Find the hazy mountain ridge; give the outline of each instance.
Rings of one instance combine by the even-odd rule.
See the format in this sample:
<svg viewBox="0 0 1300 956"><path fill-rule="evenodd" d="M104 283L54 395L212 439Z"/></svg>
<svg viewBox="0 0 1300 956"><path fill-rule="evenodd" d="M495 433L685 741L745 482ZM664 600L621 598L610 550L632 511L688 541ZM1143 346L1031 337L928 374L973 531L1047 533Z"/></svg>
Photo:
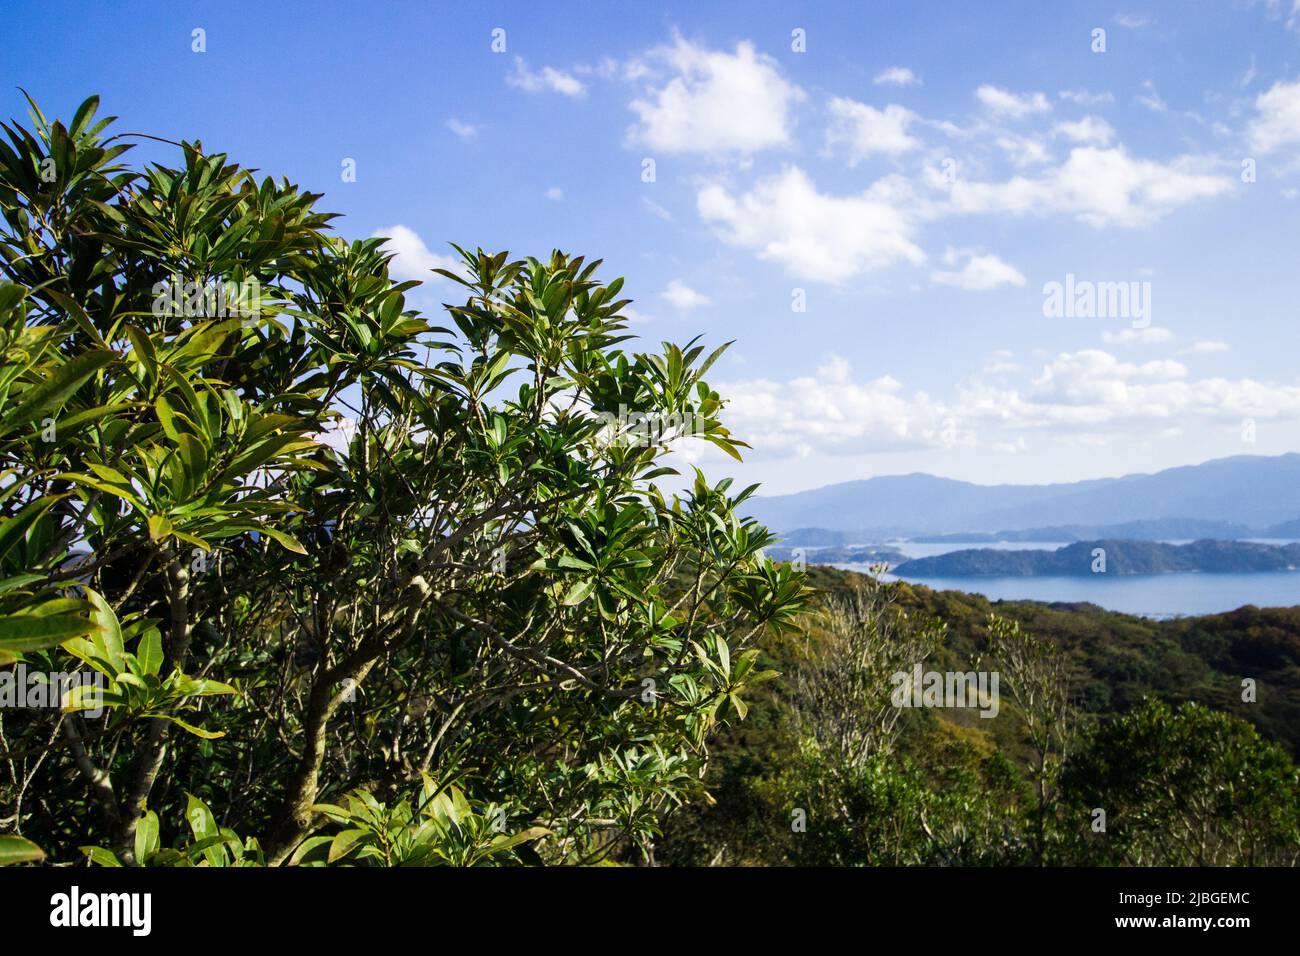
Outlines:
<svg viewBox="0 0 1300 956"><path fill-rule="evenodd" d="M1057 528L1114 531L1113 526L1161 522L1210 523L1204 529L1222 537L1214 523L1247 529L1250 536L1273 536L1278 528L1300 530L1300 453L1272 456L1238 456L1146 474L1049 485L981 485L923 474L888 476L841 483L794 494L754 498L749 503L749 513L774 529L852 533L859 540L939 534L1019 532ZM1182 534L1150 534L1154 537L1186 537Z"/></svg>

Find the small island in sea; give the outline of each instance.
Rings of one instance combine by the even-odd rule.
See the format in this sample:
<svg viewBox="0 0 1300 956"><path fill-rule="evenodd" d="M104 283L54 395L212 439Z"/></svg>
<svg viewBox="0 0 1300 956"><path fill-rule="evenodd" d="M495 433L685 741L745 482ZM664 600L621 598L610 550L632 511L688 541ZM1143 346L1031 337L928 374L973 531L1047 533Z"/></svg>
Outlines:
<svg viewBox="0 0 1300 956"><path fill-rule="evenodd" d="M1300 544L1270 544L1257 542L1207 539L1181 544L1132 540L1105 539L1075 542L1055 550L1022 550L968 549L904 561L891 570L901 578L1047 576L1136 575L1187 572L1230 573L1292 571L1300 569Z"/></svg>

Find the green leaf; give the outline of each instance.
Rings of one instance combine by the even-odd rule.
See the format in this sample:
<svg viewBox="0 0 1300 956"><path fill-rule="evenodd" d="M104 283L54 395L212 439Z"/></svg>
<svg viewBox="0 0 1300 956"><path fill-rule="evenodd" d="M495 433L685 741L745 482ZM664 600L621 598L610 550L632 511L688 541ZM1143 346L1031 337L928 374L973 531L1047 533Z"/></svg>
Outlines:
<svg viewBox="0 0 1300 956"><path fill-rule="evenodd" d="M290 866L300 865L305 858L313 851L322 846L328 845L332 843L332 837L322 835L311 837L304 841L294 852L289 861Z"/></svg>
<svg viewBox="0 0 1300 956"><path fill-rule="evenodd" d="M0 437L28 423L37 422L61 409L63 405L90 377L116 359L115 353L105 350L94 350L81 353L56 369L46 380L26 393L23 403L0 419Z"/></svg>
<svg viewBox="0 0 1300 956"><path fill-rule="evenodd" d="M306 548L292 535L276 529L262 527L258 528L258 532L265 535L280 544L288 550L303 555L307 554Z"/></svg>
<svg viewBox="0 0 1300 956"><path fill-rule="evenodd" d="M135 860L138 865L144 865L148 856L158 848L159 836L159 821L155 812L149 811L137 821L135 836Z"/></svg>
<svg viewBox="0 0 1300 956"><path fill-rule="evenodd" d="M151 542L158 543L164 541L172 533L173 527L171 520L167 517L163 515L151 515L148 519L148 531Z"/></svg>
<svg viewBox="0 0 1300 956"><path fill-rule="evenodd" d="M359 828L344 829L336 835L331 843L328 855L327 862L334 863L346 855L355 847L358 842L367 836L367 831Z"/></svg>
<svg viewBox="0 0 1300 956"><path fill-rule="evenodd" d="M30 614L0 616L0 649L13 653L24 653L37 651L56 646L70 639L90 634L98 629L96 623L81 615L63 614L43 616Z"/></svg>
<svg viewBox="0 0 1300 956"><path fill-rule="evenodd" d="M175 417L175 412L169 400L163 395L159 395L155 401L155 409L156 413L165 433L171 441L179 443L182 434L176 426Z"/></svg>
<svg viewBox="0 0 1300 956"><path fill-rule="evenodd" d="M45 854L39 847L27 840L17 836L9 835L0 835L0 866L44 860Z"/></svg>
<svg viewBox="0 0 1300 956"><path fill-rule="evenodd" d="M507 850L523 843L533 841L549 835L554 832L542 826L535 826L510 836L500 835L491 842L490 848L495 852Z"/></svg>
<svg viewBox="0 0 1300 956"><path fill-rule="evenodd" d="M584 579L573 586L565 597L562 603L567 606L571 606L579 604L586 600L595 588L595 581L591 579Z"/></svg>
<svg viewBox="0 0 1300 956"><path fill-rule="evenodd" d="M24 537L31 526L55 504L67 497L66 493L60 495L44 496L28 503L13 517L0 521L0 561L4 558Z"/></svg>
<svg viewBox="0 0 1300 956"><path fill-rule="evenodd" d="M163 714L162 717L174 723L191 734L207 740L218 739L225 736L225 731L210 731L188 723L180 718L170 714Z"/></svg>
<svg viewBox="0 0 1300 956"><path fill-rule="evenodd" d="M180 433L177 442L181 457L185 464L187 473L191 486L196 486L201 484L207 470L208 460L207 451L202 442L195 436L189 433Z"/></svg>
<svg viewBox="0 0 1300 956"><path fill-rule="evenodd" d="M187 805L186 818L196 840L200 840L219 836L219 829L211 812L207 805L192 794L187 793Z"/></svg>
<svg viewBox="0 0 1300 956"><path fill-rule="evenodd" d="M90 862L96 865L104 867L119 867L123 866L114 853L102 847L83 846L80 849Z"/></svg>
<svg viewBox="0 0 1300 956"><path fill-rule="evenodd" d="M69 135L75 139L80 138L90 120L98 109L100 102L99 96L93 95L82 102L75 112L69 128Z"/></svg>
<svg viewBox="0 0 1300 956"><path fill-rule="evenodd" d="M64 694L61 703L61 708L64 713L74 713L91 710L98 711L102 710L106 702L106 696L99 686L83 683L69 688Z"/></svg>
<svg viewBox="0 0 1300 956"><path fill-rule="evenodd" d="M86 595L93 608L91 617L97 627L91 639L96 651L101 658L110 663L119 671L125 669L123 659L124 651L123 638L119 622L112 608L102 596L89 588L85 588Z"/></svg>
<svg viewBox="0 0 1300 956"><path fill-rule="evenodd" d="M137 650L137 658L145 674L150 675L158 675L163 662L163 653L161 635L157 628L152 628L141 637Z"/></svg>

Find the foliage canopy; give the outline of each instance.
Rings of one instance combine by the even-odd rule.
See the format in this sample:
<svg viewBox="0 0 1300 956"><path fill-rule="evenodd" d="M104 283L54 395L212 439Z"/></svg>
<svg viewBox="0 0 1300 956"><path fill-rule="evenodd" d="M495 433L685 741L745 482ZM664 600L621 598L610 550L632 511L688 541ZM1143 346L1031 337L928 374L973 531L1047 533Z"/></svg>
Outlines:
<svg viewBox="0 0 1300 956"><path fill-rule="evenodd" d="M722 350L666 343L656 352L630 351L620 279L602 282L597 263L556 251L543 260L457 248L463 265L438 280L460 294L440 325L410 306L379 238L348 242L334 234L315 194L245 169L195 142L178 143L179 165L126 165L130 142L109 132L90 98L65 126L32 106L31 128L6 124L0 164L0 655L40 672L67 672L80 663L104 675L106 716L88 718L93 694L68 694L63 711L4 714L2 749L14 783L1 785L6 823L63 861L83 845L98 862L362 862L585 861L650 849L664 810L700 793L707 737L717 722L744 716L744 690L763 679L750 646L763 631L790 629L806 598L800 574L762 557L771 535L736 510L753 491L696 476L679 495L660 490L668 444L684 431L735 456L743 446L721 424L722 399L703 378Z"/></svg>

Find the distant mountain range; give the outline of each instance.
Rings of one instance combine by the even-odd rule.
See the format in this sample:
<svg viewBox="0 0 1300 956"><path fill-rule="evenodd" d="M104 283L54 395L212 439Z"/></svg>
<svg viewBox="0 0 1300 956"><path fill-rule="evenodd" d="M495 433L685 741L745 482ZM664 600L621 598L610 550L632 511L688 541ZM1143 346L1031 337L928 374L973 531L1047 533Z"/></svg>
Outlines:
<svg viewBox="0 0 1300 956"><path fill-rule="evenodd" d="M906 561L893 568L893 573L905 578L977 577L988 576L1059 576L1126 575L1190 572L1236 573L1267 571L1294 571L1300 567L1300 544L1274 545L1248 542L1204 540L1182 545L1126 540L1098 540L1075 543L1055 550L1016 550L970 549ZM1297 574L1297 593L1300 597L1300 574ZM1105 563L1099 565L1099 551Z"/></svg>
<svg viewBox="0 0 1300 956"><path fill-rule="evenodd" d="M1146 474L1050 485L981 485L923 474L881 477L841 483L794 494L750 499L749 513L781 534L788 546L837 546L905 537L913 538L977 534L989 541L1015 534L1028 541L1108 538L1155 539L1270 537L1300 537L1300 453L1277 456L1238 456Z"/></svg>

